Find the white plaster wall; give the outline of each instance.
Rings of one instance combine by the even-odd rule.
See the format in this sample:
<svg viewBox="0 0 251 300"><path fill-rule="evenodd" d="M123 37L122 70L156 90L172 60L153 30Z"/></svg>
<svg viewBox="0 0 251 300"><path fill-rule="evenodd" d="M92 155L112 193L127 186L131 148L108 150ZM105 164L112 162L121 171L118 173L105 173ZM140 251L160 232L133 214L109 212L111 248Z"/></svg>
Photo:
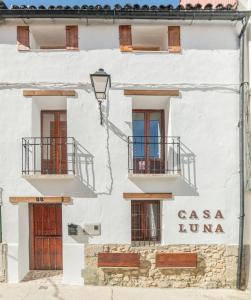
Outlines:
<svg viewBox="0 0 251 300"><path fill-rule="evenodd" d="M241 10L250 10L251 2L248 0L241 0L239 1L238 2L238 9Z"/></svg>
<svg viewBox="0 0 251 300"><path fill-rule="evenodd" d="M118 49L118 25L80 25L80 52L53 51L18 53L15 44L16 36L15 25L0 25L0 100L0 128L3 129L0 136L0 184L3 188L3 217L4 239L9 245L9 281L15 282L27 269L27 256L19 272L18 267L23 257L17 246L20 238L19 217L18 206L11 205L8 200L9 196L67 195L72 197L74 203L63 206L63 252L64 282L81 283L81 271L84 267L84 245L88 243L130 243L130 202L123 199L122 192L172 192L175 199L163 201L162 218L162 243L213 243L238 244L239 188L238 159L238 120L239 52L235 27L231 25L206 23L200 27L196 22L192 25L183 24L181 30L182 54L156 53L121 53ZM168 178L160 179L128 179L127 162L127 136L132 134L131 123L132 108L144 102L123 95L123 88L136 86L141 88L158 87L164 88L175 87L180 89L181 93L179 98L169 98L154 104L166 109L168 134L180 136L183 145L182 156L182 176L177 179ZM76 89L77 96L66 99L68 129L68 136L74 136L78 142L77 169L76 179L58 180L26 180L21 177L21 138L39 133L38 119L41 107L51 109L52 105L61 106L60 99L35 99L22 97L22 89L37 88L59 88L64 87ZM190 210L195 209L200 216L198 223L202 225L201 211L208 209L214 214L218 208L223 212L224 220L220 221L224 230L224 234L202 233L201 226L198 233L178 233L179 220L176 213L181 209ZM112 76L112 87L109 93L109 99L103 107L105 118L105 125L100 127L98 106L90 86L89 74L95 71L101 66ZM81 230L86 223L101 223L101 235L94 237L83 234ZM76 239L67 235L67 224L72 222L78 224L80 234ZM219 221L212 218L210 222L215 226ZM146 106L151 107L146 97ZM186 219L185 224L192 223ZM23 214L28 219L27 212Z"/></svg>
<svg viewBox="0 0 251 300"><path fill-rule="evenodd" d="M28 204L26 203L22 203L18 205L19 213L18 219L19 221L18 230L19 228L19 235L18 252L19 270L18 274L19 280L22 280L29 270L29 215Z"/></svg>
<svg viewBox="0 0 251 300"><path fill-rule="evenodd" d="M118 24L112 25L89 26L81 25L79 29L79 45L81 52L51 51L16 52L16 27L9 25L0 25L0 38L1 42L0 51L0 62L2 67L0 71L0 82L47 82L82 83L89 82L89 74L102 67L112 75L113 83L129 84L142 83L157 84L212 83L217 84L236 83L238 76L238 41L235 28L232 24L219 26L211 23L199 24L194 21L193 25L184 24L181 28L182 55L163 53L120 53L119 47ZM102 28L102 35L98 34ZM198 68L193 68L195 63ZM223 57L221 50L225 52ZM231 64L225 62L231 60Z"/></svg>

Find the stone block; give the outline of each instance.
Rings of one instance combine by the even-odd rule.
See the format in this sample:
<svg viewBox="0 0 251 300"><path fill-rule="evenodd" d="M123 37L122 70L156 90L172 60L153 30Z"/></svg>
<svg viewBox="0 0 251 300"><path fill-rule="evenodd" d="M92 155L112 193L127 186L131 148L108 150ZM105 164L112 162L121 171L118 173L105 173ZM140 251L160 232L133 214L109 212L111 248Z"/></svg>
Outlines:
<svg viewBox="0 0 251 300"><path fill-rule="evenodd" d="M230 246L226 246L226 256L236 256L237 258L238 254L238 247L234 245Z"/></svg>
<svg viewBox="0 0 251 300"><path fill-rule="evenodd" d="M82 270L82 276L84 277L84 281L86 285L98 285L99 281L99 278L97 273L97 269L91 268L86 268Z"/></svg>

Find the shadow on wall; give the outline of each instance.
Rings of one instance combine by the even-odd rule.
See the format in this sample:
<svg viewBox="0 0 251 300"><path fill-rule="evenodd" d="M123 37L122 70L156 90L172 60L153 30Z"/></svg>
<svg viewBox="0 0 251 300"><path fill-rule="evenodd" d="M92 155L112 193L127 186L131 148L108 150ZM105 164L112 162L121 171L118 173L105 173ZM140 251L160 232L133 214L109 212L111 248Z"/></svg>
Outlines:
<svg viewBox="0 0 251 300"><path fill-rule="evenodd" d="M62 178L58 179L54 178L32 179L27 179L32 186L43 195L54 196L62 196L79 197L96 198L97 196L95 189L94 157L91 153L78 142L76 140L75 155L75 172L76 176L72 178ZM73 158L74 154L72 150L68 154L68 162L70 165L74 164ZM74 169L73 167L70 167L70 171Z"/></svg>
<svg viewBox="0 0 251 300"><path fill-rule="evenodd" d="M110 150L110 133L111 131L126 142L127 140L127 136L111 122L108 120L109 114L109 99L107 99L105 111L102 112L104 117L104 124L106 132L106 141L105 145L106 149L106 176L106 186L104 190L98 190L96 186L95 170L94 165L94 155L91 153L82 145L76 140L75 158L76 156L75 171L76 176L72 179L51 179L31 180L27 179L31 185L43 195L58 196L66 196L84 198L95 198L99 195L111 195L113 188L113 182L114 184ZM69 153L69 159L72 164L73 161L73 153Z"/></svg>
<svg viewBox="0 0 251 300"><path fill-rule="evenodd" d="M69 179L53 179L29 180L30 184L34 186L42 195L59 196L68 196L82 198L95 198L99 195L111 195L114 183L111 159L110 150L110 132L112 132L125 141L125 147L127 140L127 136L111 122L106 117L105 121L106 129L106 159L107 163L106 167L107 171L107 176L106 180L107 184L104 190L98 191L96 185L94 162L94 156L84 147L78 142L76 142L76 177ZM181 143L180 148L180 160L181 176L173 178L152 178L149 185L149 181L144 178L130 178L143 192L166 192L167 189L177 196L198 196L196 181L196 156L188 147ZM173 153L169 153L170 157L177 157L177 152ZM109 112L109 107L107 109Z"/></svg>
<svg viewBox="0 0 251 300"><path fill-rule="evenodd" d="M107 119L107 126L108 130L112 131L115 135L125 142L127 143L128 139L128 136L123 133L119 128L115 126L112 122ZM127 145L126 146L127 148Z"/></svg>
<svg viewBox="0 0 251 300"><path fill-rule="evenodd" d="M94 164L94 156L84 147L77 141L76 142L76 174L81 182L89 189L92 191L95 191L95 185Z"/></svg>
<svg viewBox="0 0 251 300"><path fill-rule="evenodd" d="M180 147L180 164L182 180L190 189L194 194L194 195L198 195L197 191L196 176L196 155L185 145L181 142Z"/></svg>
<svg viewBox="0 0 251 300"><path fill-rule="evenodd" d="M104 119L104 125L106 131L105 154L106 167L105 178L106 186L100 191L96 185L95 167L94 156L91 152L78 142L76 140L76 166L75 164L76 176L72 179L53 179L29 180L30 184L43 195L58 196L66 196L82 198L96 198L100 195L111 195L113 190L114 181L110 148L110 137L111 133L117 136L117 137L125 142L125 147L127 147L128 136L117 127L109 120L109 115L110 103L108 98L106 102L106 106L102 107L102 111ZM151 181L147 180L144 178L130 178L143 192L165 192L168 190L177 196L198 196L196 180L196 155L185 145L181 142L180 147L180 162L181 176L173 178L151 178ZM174 152L168 154L168 163L177 164L177 160L172 162L170 161L171 157L177 157L177 149L173 149Z"/></svg>
<svg viewBox="0 0 251 300"><path fill-rule="evenodd" d="M81 180L77 175L76 177L69 179L49 179L33 180L29 180L29 183L43 195L54 196L62 196L79 197L96 198L97 194L83 182Z"/></svg>
<svg viewBox="0 0 251 300"><path fill-rule="evenodd" d="M196 180L196 155L185 145L182 142L180 145L180 163L181 175L177 177L166 177L152 178L147 180L144 178L131 177L130 180L136 184L142 191L147 193L156 192L167 192L167 190L173 193L174 196L199 196ZM175 167L173 169L178 169L177 165L177 161L173 161L171 157L177 157L177 151L172 152L172 150L168 155L168 163Z"/></svg>

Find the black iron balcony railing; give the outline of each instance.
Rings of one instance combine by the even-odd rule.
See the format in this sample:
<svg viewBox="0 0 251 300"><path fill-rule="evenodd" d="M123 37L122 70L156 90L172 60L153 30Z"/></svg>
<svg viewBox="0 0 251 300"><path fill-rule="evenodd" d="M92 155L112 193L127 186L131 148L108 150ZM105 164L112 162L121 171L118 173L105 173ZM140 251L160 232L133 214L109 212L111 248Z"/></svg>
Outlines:
<svg viewBox="0 0 251 300"><path fill-rule="evenodd" d="M136 174L180 174L180 137L156 136L128 136L128 169L129 173Z"/></svg>
<svg viewBox="0 0 251 300"><path fill-rule="evenodd" d="M22 175L31 175L62 174L75 174L76 149L76 145L74 137L27 137L22 139Z"/></svg>

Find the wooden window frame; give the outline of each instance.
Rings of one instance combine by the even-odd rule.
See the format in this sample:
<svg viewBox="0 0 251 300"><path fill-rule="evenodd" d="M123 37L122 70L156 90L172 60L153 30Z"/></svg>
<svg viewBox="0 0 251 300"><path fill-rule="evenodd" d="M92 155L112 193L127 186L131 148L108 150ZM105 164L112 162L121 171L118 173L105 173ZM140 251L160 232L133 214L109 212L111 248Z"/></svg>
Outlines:
<svg viewBox="0 0 251 300"><path fill-rule="evenodd" d="M29 51L31 50L30 45L30 35L29 26L23 25L19 26L16 26L16 31L17 35L16 38L17 46L17 50L21 52ZM27 36L26 35L27 40L23 40L24 36L24 32L26 32Z"/></svg>
<svg viewBox="0 0 251 300"><path fill-rule="evenodd" d="M178 25L174 26L173 25L167 26L167 37L168 45L166 45L166 49L162 50L160 50L160 46L156 46L146 45L147 46L134 45L132 40L133 26L131 25L119 25L119 37L120 51L123 52L154 52L175 53L181 53L181 37L180 33L182 28ZM179 44L180 45L174 46L170 46L171 42L171 35L170 31L177 29L178 30ZM124 29L126 32L125 28L127 28L127 37L126 39L123 32ZM125 42L126 40L127 39L127 42Z"/></svg>
<svg viewBox="0 0 251 300"><path fill-rule="evenodd" d="M70 51L74 51L79 50L79 34L78 25L66 25L64 31L65 29L65 44L64 46L60 46L54 45L56 46L51 45L45 46L40 46L40 50L46 50L48 51L53 50ZM76 36L77 34L76 41L77 45L75 46L69 45L69 44L71 41L70 36L68 33L68 31L71 31L74 27L76 30Z"/></svg>
<svg viewBox="0 0 251 300"><path fill-rule="evenodd" d="M181 53L181 36L180 34L181 30L180 26L168 26L168 52L171 53ZM179 41L178 44L180 45L171 45L171 31L173 30L178 30L178 37Z"/></svg>
<svg viewBox="0 0 251 300"><path fill-rule="evenodd" d="M160 200L131 200L131 239L132 243L137 242L147 242L152 243L150 242L159 243L161 240L161 204ZM157 205L157 238L152 238L147 232L148 229L146 223L147 225L148 220L147 219L148 215L146 213L146 206L150 204L154 204ZM133 206L137 206L136 205L140 206L140 214L141 215L134 216L133 215ZM134 218L139 218L139 216L140 216L140 228L135 227ZM135 235L135 230L140 232L141 233ZM141 213L143 210L143 214Z"/></svg>
<svg viewBox="0 0 251 300"><path fill-rule="evenodd" d="M165 138L165 113L164 109L134 109L133 108L132 113L144 113L144 127L145 129L144 136L149 138L150 134L149 133L149 126L150 114L155 112L159 112L161 115L161 126L160 131L161 129L161 135L160 135L164 140ZM148 142L147 140L144 146L144 148L145 157L144 158L146 162L146 174L152 173L151 172L151 166L150 168L151 163L151 159L149 155ZM166 156L165 149L165 143L160 143L161 151L162 154L160 160L163 164L163 168L159 167L162 172L159 173L165 173ZM134 156L133 159L134 161Z"/></svg>
<svg viewBox="0 0 251 300"><path fill-rule="evenodd" d="M144 113L146 117L145 118L145 127L146 129L145 136L149 136L148 131L147 125L147 121L149 121L149 117L150 113L159 112L161 113L161 132L162 136L165 136L165 116L164 118L165 110L163 109L134 109L133 108L132 113Z"/></svg>
<svg viewBox="0 0 251 300"><path fill-rule="evenodd" d="M67 110L63 109L61 110L41 110L40 115L40 126L41 138L45 138L48 136L44 136L44 116L48 114L54 114L54 122L57 124L56 127L57 134L50 138L60 138L59 142L60 140L59 146L55 145L55 154L56 158L54 162L56 166L55 172L52 173L53 175L68 174L67 157L67 126L66 129L66 137L63 137L59 136L59 132L58 131L60 127L60 120L61 114L65 114L66 118L66 125L67 123ZM65 170L64 168L62 172L62 161L58 160L58 159L61 155L60 151L62 151L61 149L62 144L60 143L65 143L66 141L66 168ZM43 160L44 162L43 153L43 144L42 142L41 157L41 170L44 175L48 174L43 172Z"/></svg>
<svg viewBox="0 0 251 300"><path fill-rule="evenodd" d="M66 42L65 49L69 51L70 50L74 50L72 51L79 50L79 29L78 25L67 25L65 26ZM75 40L76 45L69 45L72 41L70 39L70 35L68 35L67 31L72 31L74 29L77 31L73 34L76 34L76 42Z"/></svg>
<svg viewBox="0 0 251 300"><path fill-rule="evenodd" d="M40 113L40 131L41 137L44 137L43 127L44 119L44 115L49 114L55 114L55 118L56 122L60 122L60 114L65 114L66 118L67 121L67 110L65 109L60 109L58 110L41 110Z"/></svg>
<svg viewBox="0 0 251 300"><path fill-rule="evenodd" d="M119 32L119 39L120 51L123 52L131 52L132 50L132 34L131 25L120 25L118 26Z"/></svg>
<svg viewBox="0 0 251 300"><path fill-rule="evenodd" d="M64 29L65 35L65 44L64 46L54 45L42 45L37 49L31 48L30 43L30 30L29 26L17 26L17 45L18 51L35 51L40 50L47 51L51 51L55 50L60 51L74 51L79 50L79 30L78 25L65 25ZM29 42L27 46L22 45L19 41L19 33L20 35L19 28L22 27L27 30L28 27L28 36ZM72 42L70 39L70 35L68 35L67 30L73 30L71 29L75 28L77 37L76 38L76 46L68 45L71 41Z"/></svg>

